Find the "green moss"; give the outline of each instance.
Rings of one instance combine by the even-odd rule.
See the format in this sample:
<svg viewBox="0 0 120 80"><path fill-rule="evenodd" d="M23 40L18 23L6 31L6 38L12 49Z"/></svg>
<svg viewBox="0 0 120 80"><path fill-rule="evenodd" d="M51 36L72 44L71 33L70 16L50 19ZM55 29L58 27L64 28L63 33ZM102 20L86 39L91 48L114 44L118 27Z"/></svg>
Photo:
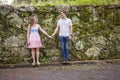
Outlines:
<svg viewBox="0 0 120 80"><path fill-rule="evenodd" d="M33 0L31 2L32 5L36 6L40 6L53 5L65 4L74 5L101 5L114 4L119 4L120 2L119 0L101 0L103 1L99 0L71 0L73 1L69 0L65 1L66 0L56 0L44 1L44 0L37 3L35 2L37 1ZM23 2L21 2L21 4L25 3L25 1ZM26 3L27 3L27 2L26 1Z"/></svg>

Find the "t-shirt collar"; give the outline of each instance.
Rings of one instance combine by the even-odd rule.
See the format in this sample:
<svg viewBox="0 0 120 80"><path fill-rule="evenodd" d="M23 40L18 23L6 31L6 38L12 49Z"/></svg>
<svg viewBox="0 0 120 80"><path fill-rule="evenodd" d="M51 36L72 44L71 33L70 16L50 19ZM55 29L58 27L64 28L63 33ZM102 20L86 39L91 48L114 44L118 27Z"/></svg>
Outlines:
<svg viewBox="0 0 120 80"><path fill-rule="evenodd" d="M69 18L65 17L67 18L60 18L63 20L67 20Z"/></svg>

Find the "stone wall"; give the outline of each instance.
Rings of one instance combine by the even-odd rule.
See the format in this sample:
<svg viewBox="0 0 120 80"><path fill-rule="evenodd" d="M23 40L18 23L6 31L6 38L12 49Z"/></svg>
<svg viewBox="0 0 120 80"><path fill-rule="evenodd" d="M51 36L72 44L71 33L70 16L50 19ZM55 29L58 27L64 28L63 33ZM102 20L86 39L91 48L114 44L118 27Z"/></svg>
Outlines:
<svg viewBox="0 0 120 80"><path fill-rule="evenodd" d="M31 59L30 50L26 48L26 40L27 26L29 22L30 17L32 14L36 14L38 18L38 22L42 27L48 34L52 34L56 26L57 21L60 17L59 16L59 11L63 9L67 11L68 15L67 13L68 18L71 18L73 23L73 35L72 39L70 43L70 60L79 60L104 59L116 59L120 58L120 5L95 6L89 5L75 6L63 5L51 6L47 6L39 7L41 6L36 7L28 6L15 7L6 5L2 5L1 7L0 5L0 62L9 63L29 62ZM40 59L41 62L49 62L60 61L61 59L60 47L58 37L58 35L56 35L55 39L50 39L46 36L40 32L40 35L42 39L43 46L40 50L41 54Z"/></svg>

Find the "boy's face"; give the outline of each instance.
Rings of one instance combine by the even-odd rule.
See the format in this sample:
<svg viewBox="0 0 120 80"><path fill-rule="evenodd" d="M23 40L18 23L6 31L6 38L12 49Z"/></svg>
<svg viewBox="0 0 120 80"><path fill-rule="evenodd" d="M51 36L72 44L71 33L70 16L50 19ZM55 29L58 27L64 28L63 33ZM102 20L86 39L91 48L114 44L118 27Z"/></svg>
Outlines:
<svg viewBox="0 0 120 80"><path fill-rule="evenodd" d="M60 14L63 19L66 15L64 14L66 13L61 12Z"/></svg>

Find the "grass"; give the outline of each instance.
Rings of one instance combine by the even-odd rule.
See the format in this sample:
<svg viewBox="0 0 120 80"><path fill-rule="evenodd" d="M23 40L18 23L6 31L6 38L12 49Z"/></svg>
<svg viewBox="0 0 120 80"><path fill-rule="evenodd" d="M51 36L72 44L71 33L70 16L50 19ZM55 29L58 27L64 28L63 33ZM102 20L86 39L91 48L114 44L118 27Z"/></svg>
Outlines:
<svg viewBox="0 0 120 80"><path fill-rule="evenodd" d="M66 0L68 1L62 0L54 0L46 1L42 1L37 3L36 4L34 0L31 2L32 5L37 6L44 6L49 5L54 6L59 4L63 4L76 5L101 5L114 4L120 4L120 0Z"/></svg>

